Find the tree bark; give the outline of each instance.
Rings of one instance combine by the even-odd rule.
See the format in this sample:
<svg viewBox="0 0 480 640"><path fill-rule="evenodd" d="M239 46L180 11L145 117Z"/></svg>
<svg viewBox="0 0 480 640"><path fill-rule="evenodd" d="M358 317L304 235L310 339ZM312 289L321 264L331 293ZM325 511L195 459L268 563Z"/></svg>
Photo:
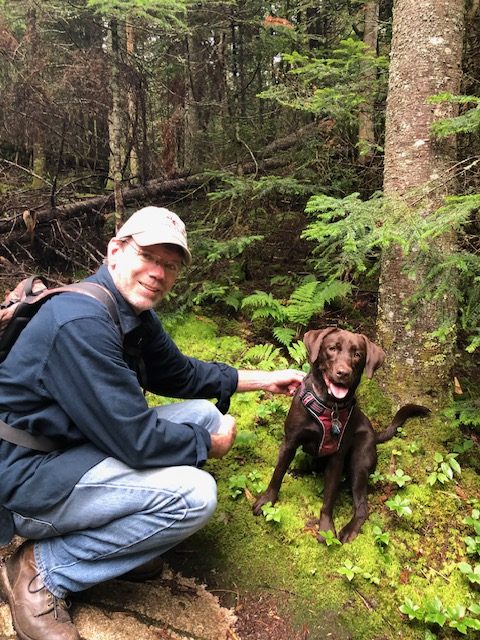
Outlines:
<svg viewBox="0 0 480 640"><path fill-rule="evenodd" d="M376 70L371 64L364 64L363 79L366 87L365 94L365 100L360 109L359 116L359 135L360 163L367 164L371 163L375 148L375 132L374 127L375 121L374 98L375 93L372 88L376 79ZM363 41L368 50L376 56L377 48L379 13L379 0L369 0L365 2L364 11L364 26Z"/></svg>
<svg viewBox="0 0 480 640"><path fill-rule="evenodd" d="M110 20L110 30L111 38L110 42L111 68L111 76L110 80L112 100L109 118L110 162L110 177L112 182L115 199L115 228L118 229L122 224L125 212L122 189L122 162L123 140L125 140L121 104L120 69L121 47L119 32L119 26L116 19Z"/></svg>
<svg viewBox="0 0 480 640"><path fill-rule="evenodd" d="M454 106L428 104L427 97L443 92L458 93L461 77L461 62L465 0L395 0L394 5L393 34L386 120L384 193L395 205L406 209L420 206L422 216L433 216L452 186L446 177L456 158L455 139L434 140L428 127L434 120L455 115ZM389 395L399 403L417 400L434 407L447 404L451 396L451 372L455 342L456 307L453 295L446 295L440 300L424 299L413 308L409 300L418 291L425 275L419 267L415 274L406 275L404 269L412 260L403 255L398 246L393 246L382 255L377 328L378 337L388 356L380 378ZM451 249L456 241L454 231L445 234L436 241L438 251ZM442 342L433 334L441 326L448 327L447 339Z"/></svg>

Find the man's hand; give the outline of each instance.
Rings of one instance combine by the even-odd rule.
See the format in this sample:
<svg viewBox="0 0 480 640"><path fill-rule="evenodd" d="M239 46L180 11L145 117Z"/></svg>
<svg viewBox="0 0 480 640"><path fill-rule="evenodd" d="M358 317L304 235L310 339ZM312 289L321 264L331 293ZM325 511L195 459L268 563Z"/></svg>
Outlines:
<svg viewBox="0 0 480 640"><path fill-rule="evenodd" d="M220 428L220 433L215 434L211 434L211 445L208 456L210 458L221 458L227 454L232 447L236 437L237 432L235 420L231 415L227 414L227 415L222 416L222 424Z"/></svg>
<svg viewBox="0 0 480 640"><path fill-rule="evenodd" d="M288 370L270 371L272 372L243 370L238 371L238 383L237 390L238 392L259 390L268 391L275 394L293 395L305 376L304 372L293 369L286 369Z"/></svg>

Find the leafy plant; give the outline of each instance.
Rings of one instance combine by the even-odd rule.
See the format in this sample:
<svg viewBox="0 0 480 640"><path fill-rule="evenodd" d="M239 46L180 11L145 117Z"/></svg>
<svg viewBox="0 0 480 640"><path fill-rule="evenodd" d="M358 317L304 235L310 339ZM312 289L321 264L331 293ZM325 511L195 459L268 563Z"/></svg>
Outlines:
<svg viewBox="0 0 480 640"><path fill-rule="evenodd" d="M383 482L385 479L385 475L380 472L381 471L376 470L371 474L370 475L370 480L371 482L376 484L377 483Z"/></svg>
<svg viewBox="0 0 480 640"><path fill-rule="evenodd" d="M243 494L247 486L247 477L243 474L238 474L230 477L228 487L229 494L232 499L236 499Z"/></svg>
<svg viewBox="0 0 480 640"><path fill-rule="evenodd" d="M334 532L330 530L326 531L319 531L319 535L323 537L323 540L327 547L334 546L342 545L341 541L337 538Z"/></svg>
<svg viewBox="0 0 480 640"><path fill-rule="evenodd" d="M401 469L397 469L394 474L387 475L386 478L389 481L395 483L399 487L403 487L413 479Z"/></svg>
<svg viewBox="0 0 480 640"><path fill-rule="evenodd" d="M472 584L476 584L480 585L480 564L473 566L466 562L457 563L460 570L467 578Z"/></svg>
<svg viewBox="0 0 480 640"><path fill-rule="evenodd" d="M480 408L476 396L458 400L449 407L444 410L444 414L448 419L452 421L453 426L459 427L464 426L468 426L480 434ZM463 453L468 449L465 449L458 453Z"/></svg>
<svg viewBox="0 0 480 640"><path fill-rule="evenodd" d="M261 493L264 488L260 472L253 470L247 474L249 475L241 474L233 475L229 477L228 488L229 496L235 500L242 495L249 491L255 493Z"/></svg>
<svg viewBox="0 0 480 640"><path fill-rule="evenodd" d="M420 450L420 446L417 441L412 441L408 446L407 444L407 448L410 453L415 454L419 452Z"/></svg>
<svg viewBox="0 0 480 640"><path fill-rule="evenodd" d="M472 526L474 531L474 535L465 537L464 541L467 547L467 554L471 555L475 554L480 555L480 509L472 509L472 515L465 518L464 523Z"/></svg>
<svg viewBox="0 0 480 640"><path fill-rule="evenodd" d="M351 560L347 559L342 566L337 569L337 573L347 578L347 580L351 582L357 575L361 575L365 579L374 584L379 584L379 578L371 573L363 571L359 566L353 564Z"/></svg>
<svg viewBox="0 0 480 640"><path fill-rule="evenodd" d="M280 507L274 506L269 502L261 507L262 513L264 515L266 522L271 521L275 522L280 523L282 518L281 513Z"/></svg>
<svg viewBox="0 0 480 640"><path fill-rule="evenodd" d="M285 408L281 401L275 399L270 400L265 400L257 406L257 416L262 420L267 420L272 416L276 414L285 414Z"/></svg>
<svg viewBox="0 0 480 640"><path fill-rule="evenodd" d="M444 455L438 452L434 453L434 459L436 466L427 479L427 484L432 486L437 482L444 484L453 480L455 472L459 476L461 473L461 469L459 464L456 459L458 455L457 453L452 453Z"/></svg>
<svg viewBox="0 0 480 640"><path fill-rule="evenodd" d="M386 501L385 505L386 504L391 510L396 512L397 516L402 517L410 516L413 513L409 505L409 499L403 498L397 493L394 497Z"/></svg>
<svg viewBox="0 0 480 640"><path fill-rule="evenodd" d="M222 284L210 281L205 281L197 291L192 295L192 302L196 305L200 305L205 302L219 302L238 311L240 306L242 296L240 290L237 286L229 284Z"/></svg>
<svg viewBox="0 0 480 640"><path fill-rule="evenodd" d="M336 570L338 574L344 576L348 581L352 581L356 575L362 574L362 569L356 565L355 566L351 560L348 559L344 561L343 565Z"/></svg>
<svg viewBox="0 0 480 640"><path fill-rule="evenodd" d="M480 290L479 284L480 262L480 252L475 250L476 244L469 226L473 215L477 215L480 204L480 195L447 197L444 205L431 216L423 216L420 206L418 211L404 208L377 193L365 202L361 200L357 192L341 199L321 194L313 196L307 203L306 211L312 218L301 236L314 242L312 267L327 280L348 280L355 283L378 271L380 251L393 244L398 245L404 254L409 256L408 267L413 274L420 265L424 276L416 296L411 299L412 304L418 299L439 300L448 293L454 295L459 305L461 327L469 336L468 350L473 352L480 344ZM449 251L438 249L435 241L439 236L453 230L458 234L459 242ZM439 340L446 340L448 336L444 328L440 328L435 337Z"/></svg>
<svg viewBox="0 0 480 640"><path fill-rule="evenodd" d="M400 607L400 611L407 616L411 620L415 620L429 624L433 624L443 627L447 624L461 633L465 634L470 630L480 630L480 620L467 614L478 615L480 614L480 606L475 604L468 607L462 605L458 605L451 607L445 607L442 602L438 597L427 600L421 605L414 603L410 598L406 598Z"/></svg>
<svg viewBox="0 0 480 640"><path fill-rule="evenodd" d="M460 115L450 118L445 118L432 123L430 127L432 133L439 138L443 138L451 135L455 135L461 133L471 133L480 130L480 98L475 96L463 96L455 95L445 92L429 98L429 102L433 104L439 104L445 102L464 105L471 105L470 109L466 110Z"/></svg>
<svg viewBox="0 0 480 640"><path fill-rule="evenodd" d="M378 546L383 547L387 547L390 543L390 535L388 532L384 532L379 526L374 526L372 530L374 537L374 541Z"/></svg>

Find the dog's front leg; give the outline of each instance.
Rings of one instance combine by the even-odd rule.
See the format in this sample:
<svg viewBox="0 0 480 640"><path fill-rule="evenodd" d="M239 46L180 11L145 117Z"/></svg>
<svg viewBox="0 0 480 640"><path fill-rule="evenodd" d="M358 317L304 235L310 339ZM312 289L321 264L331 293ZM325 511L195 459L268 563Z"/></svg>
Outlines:
<svg viewBox="0 0 480 640"><path fill-rule="evenodd" d="M258 515L262 512L261 507L269 502L274 505L278 497L279 490L285 474L296 453L297 445L295 442L288 441L284 439L279 451L277 463L271 479L266 491L258 497L252 508L254 515Z"/></svg>
<svg viewBox="0 0 480 640"><path fill-rule="evenodd" d="M368 517L368 501L367 490L369 474L368 468L364 468L355 470L352 479L352 493L354 509L352 519L344 526L340 532L339 538L342 543L352 542L360 532L362 526Z"/></svg>
<svg viewBox="0 0 480 640"><path fill-rule="evenodd" d="M325 473L323 504L320 512L320 516L318 526L320 532L332 531L337 536L333 518L333 511L343 468L343 459L337 455L333 455L328 462ZM320 533L317 537L318 542L325 542L325 538Z"/></svg>

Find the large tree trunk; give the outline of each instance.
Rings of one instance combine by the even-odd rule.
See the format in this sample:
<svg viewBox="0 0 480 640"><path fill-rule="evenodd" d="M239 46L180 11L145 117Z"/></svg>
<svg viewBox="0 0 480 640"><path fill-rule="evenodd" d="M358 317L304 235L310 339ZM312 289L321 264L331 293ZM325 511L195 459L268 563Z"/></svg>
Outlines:
<svg viewBox="0 0 480 640"><path fill-rule="evenodd" d="M420 206L422 215L433 216L453 186L446 177L456 158L455 139L434 140L429 131L430 124L436 119L455 115L454 106L428 104L427 97L443 92L457 93L460 85L464 11L465 0L395 0L394 5L393 34L387 107L384 182L385 195L400 207ZM452 294L433 300L423 299L413 308L409 300L423 282L424 274L419 267L415 274L407 276L404 271L407 261L399 247L393 246L382 256L377 329L379 341L387 352L387 362L380 375L386 389L397 402L415 399L434 406L446 404L451 396L451 370L455 341L456 305ZM453 231L436 240L438 250L449 250L456 243ZM442 325L450 327L446 341L441 341L432 334Z"/></svg>

